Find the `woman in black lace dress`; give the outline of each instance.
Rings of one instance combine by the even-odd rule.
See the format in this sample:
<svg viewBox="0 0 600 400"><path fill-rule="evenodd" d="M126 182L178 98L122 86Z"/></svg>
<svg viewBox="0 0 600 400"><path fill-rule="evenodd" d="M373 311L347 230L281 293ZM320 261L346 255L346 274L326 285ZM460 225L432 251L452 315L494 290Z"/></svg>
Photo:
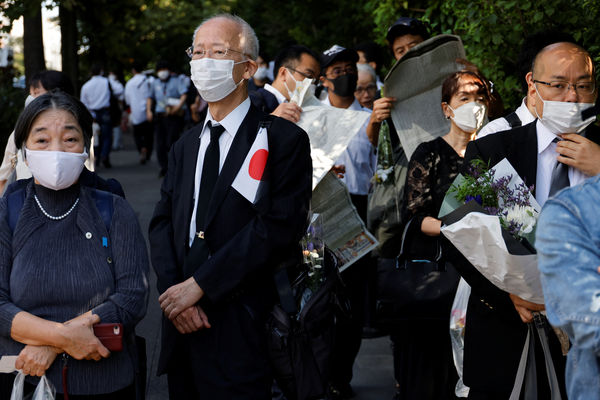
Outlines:
<svg viewBox="0 0 600 400"><path fill-rule="evenodd" d="M412 253L431 259L437 248L441 224L437 216L445 194L460 170L468 142L474 139L484 120L489 100L486 80L475 72L464 70L455 73L445 80L442 87L442 110L451 123L450 131L445 135L419 145L410 159L405 189L405 222L411 221L408 235ZM453 291L436 301L418 306L403 332L396 335L394 352L396 372L399 386L398 399L455 399L454 390L458 378L453 363L449 327L450 311L454 295ZM445 279L454 280L458 285L458 275L450 264L446 262L446 272L442 273Z"/></svg>

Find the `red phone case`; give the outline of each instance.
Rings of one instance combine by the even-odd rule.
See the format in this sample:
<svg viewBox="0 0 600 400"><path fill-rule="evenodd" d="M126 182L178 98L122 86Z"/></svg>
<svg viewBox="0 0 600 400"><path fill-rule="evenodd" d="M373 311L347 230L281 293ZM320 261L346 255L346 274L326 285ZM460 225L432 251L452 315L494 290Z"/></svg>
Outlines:
<svg viewBox="0 0 600 400"><path fill-rule="evenodd" d="M93 326L93 330L95 335L100 341L109 351L114 352L122 351L123 347L123 328L122 324L118 323L101 323Z"/></svg>

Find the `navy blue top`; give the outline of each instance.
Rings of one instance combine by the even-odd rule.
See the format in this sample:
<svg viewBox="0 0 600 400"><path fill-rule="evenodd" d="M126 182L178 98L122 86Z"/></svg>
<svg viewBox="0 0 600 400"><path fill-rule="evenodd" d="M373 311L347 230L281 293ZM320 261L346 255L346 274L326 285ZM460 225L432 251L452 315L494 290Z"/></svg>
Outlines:
<svg viewBox="0 0 600 400"><path fill-rule="evenodd" d="M67 189L56 191L29 182L26 189L26 197L13 234L6 221L7 206L6 197L0 199L0 355L18 355L24 345L11 339L10 334L13 318L19 311L26 311L47 320L62 322L69 320L90 310L101 318L101 322L123 322L127 336L146 312L148 289L147 275L149 266L146 245L134 212L123 198L112 194L114 211L109 232L98 212L90 188L76 184ZM134 379L133 360L124 341L124 350L98 362L69 358L68 388L70 395L111 393L130 385ZM62 393L61 368L61 356L57 358L46 374L58 392ZM34 200L34 192L48 213L55 216L61 215L70 209L79 196L79 203L65 219L54 221L44 215ZM28 381L35 384L36 378L28 377Z"/></svg>

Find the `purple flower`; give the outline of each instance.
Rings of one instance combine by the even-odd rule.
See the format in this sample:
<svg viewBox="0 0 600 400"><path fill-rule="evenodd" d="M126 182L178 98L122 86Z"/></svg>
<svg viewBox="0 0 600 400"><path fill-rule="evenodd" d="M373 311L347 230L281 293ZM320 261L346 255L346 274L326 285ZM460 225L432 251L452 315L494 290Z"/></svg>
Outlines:
<svg viewBox="0 0 600 400"><path fill-rule="evenodd" d="M314 249L314 244L312 242L308 242L307 244L307 248L309 251L313 251Z"/></svg>
<svg viewBox="0 0 600 400"><path fill-rule="evenodd" d="M482 200L482 196L478 194L478 195L473 196L471 195L467 195L465 199L465 204L473 200L477 202L480 205L482 205L483 201Z"/></svg>

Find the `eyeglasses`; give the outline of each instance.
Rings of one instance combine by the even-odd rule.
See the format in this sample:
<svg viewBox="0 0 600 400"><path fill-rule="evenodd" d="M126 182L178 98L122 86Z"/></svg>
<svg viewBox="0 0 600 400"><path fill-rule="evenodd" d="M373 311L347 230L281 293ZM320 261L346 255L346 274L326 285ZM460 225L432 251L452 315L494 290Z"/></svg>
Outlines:
<svg viewBox="0 0 600 400"><path fill-rule="evenodd" d="M365 87L357 86L355 91L357 94L361 94L364 92L370 93L371 94L375 94L377 87L376 85L371 83L372 84L369 84Z"/></svg>
<svg viewBox="0 0 600 400"><path fill-rule="evenodd" d="M595 82L590 81L588 82L579 82L572 84L566 81L556 81L546 82L534 79L533 82L536 83L540 83L548 86L548 90L552 92L555 95L563 95L569 92L570 89L573 88L577 94L584 95L592 95L595 91L596 87Z"/></svg>
<svg viewBox="0 0 600 400"><path fill-rule="evenodd" d="M313 82L316 78L310 74L305 73L296 69L289 67L285 67L288 69L293 72L295 72L299 74L305 78L311 79Z"/></svg>
<svg viewBox="0 0 600 400"><path fill-rule="evenodd" d="M337 67L328 72L328 75L330 75L329 79L334 79L340 76L350 74L356 74L357 70L356 66L348 66L344 68L338 67Z"/></svg>
<svg viewBox="0 0 600 400"><path fill-rule="evenodd" d="M230 48L221 47L217 47L212 49L198 49L194 50L193 46L189 46L185 51L187 55L190 59L197 59L205 57L207 55L210 57L217 59L224 59L232 52L240 54L246 56L246 54L240 51L235 50Z"/></svg>

